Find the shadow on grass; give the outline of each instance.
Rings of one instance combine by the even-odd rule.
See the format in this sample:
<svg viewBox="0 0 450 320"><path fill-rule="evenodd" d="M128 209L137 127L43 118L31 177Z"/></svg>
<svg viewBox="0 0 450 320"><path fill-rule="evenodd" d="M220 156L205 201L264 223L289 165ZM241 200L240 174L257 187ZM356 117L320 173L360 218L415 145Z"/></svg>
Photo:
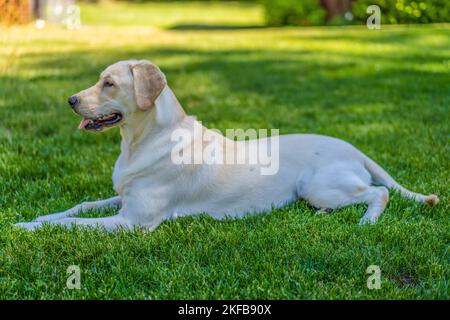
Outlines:
<svg viewBox="0 0 450 320"><path fill-rule="evenodd" d="M205 125L212 124L220 128L233 125L283 128L284 133L303 131L327 133L331 118L334 126L361 125L361 133L368 134L363 127L372 124L379 134L389 141L388 130L397 117L401 117L404 125L413 126L416 121L427 122L434 125L445 122L445 106L449 101L448 93L445 89L449 75L442 71L420 68L425 63L436 65L442 64L448 57L448 52L436 50L423 53L418 50L385 53L375 50L355 51L343 49L328 55L324 50L312 50L307 47L292 49L241 49L219 50L185 49L177 47L143 47L135 49L125 48L52 52L45 54L28 53L21 56L21 69L34 70L23 77L12 75L0 77L0 86L3 90L5 99L0 99L0 106L10 127L26 129L32 114L30 110L46 113L53 113L49 105L65 105L68 96L95 83L101 71L107 66L119 60L134 59L148 59L158 64L166 75L170 85L186 110L205 121ZM309 33L293 36L287 33L283 37L302 37L319 41L342 40L384 42L411 48L422 36L411 32L374 33L363 37L340 31L338 35L328 35ZM242 28L238 26L178 25L181 30L209 28ZM58 132L50 127L39 133L51 135ZM18 87L24 94L22 99L8 99L17 96ZM421 101L422 109L418 112L412 112L417 106L417 101ZM30 132L36 133L31 125ZM248 28L260 26L243 26ZM342 129L344 134L350 134Z"/></svg>
<svg viewBox="0 0 450 320"><path fill-rule="evenodd" d="M228 25L208 24L177 24L167 28L168 30L185 31L204 31L225 30L250 30L268 28L264 25Z"/></svg>
<svg viewBox="0 0 450 320"><path fill-rule="evenodd" d="M444 28L439 28L433 25L424 25L419 29L414 29L414 32L403 29L396 29L397 26L388 26L386 30L366 32L362 38L360 33L364 28L356 26L349 26L345 33L343 27L322 27L327 29L327 33L315 33L313 32L306 34L287 35L286 37L291 39L300 38L304 38L321 41L349 41L362 44L385 45L395 45L414 48L418 44L422 44L430 35L430 30L433 30L433 36L441 35L442 39L439 41L428 42L428 44L437 49L447 50L448 45L447 41L448 35L448 31ZM320 26L318 30L323 29Z"/></svg>
<svg viewBox="0 0 450 320"><path fill-rule="evenodd" d="M332 60L317 59L315 53L307 50L286 51L278 50L216 50L212 51L200 50L187 50L169 47L122 51L79 51L67 53L55 53L44 55L28 54L23 57L24 67L36 70L31 77L25 79L10 77L0 78L0 83L11 84L10 95L14 94L14 88L21 82L25 87L31 84L45 83L50 87L61 83L67 87L68 95L93 84L98 78L99 73L107 66L119 60L132 59L148 59L158 64L169 79L169 83L181 92L180 100L193 98L203 100L195 91L188 88L201 84L208 85L208 81L214 81L216 87L220 85L220 92L211 87L211 93L219 97L249 94L286 108L317 108L325 110L343 108L343 111L356 104L365 105L376 103L388 103L400 98L417 99L424 95L431 95L440 100L449 98L442 85L448 80L448 75L444 72L411 69L410 64L420 65L425 60L430 63L443 63L446 54L430 53L426 57L412 53L389 56L376 53L361 55L346 53L334 55ZM181 65L164 63L168 57L176 57L188 62ZM258 106L243 106L257 111ZM43 90L36 85L30 89ZM408 64L396 63L407 60ZM381 69L375 65L384 65ZM372 67L370 61L376 62Z"/></svg>

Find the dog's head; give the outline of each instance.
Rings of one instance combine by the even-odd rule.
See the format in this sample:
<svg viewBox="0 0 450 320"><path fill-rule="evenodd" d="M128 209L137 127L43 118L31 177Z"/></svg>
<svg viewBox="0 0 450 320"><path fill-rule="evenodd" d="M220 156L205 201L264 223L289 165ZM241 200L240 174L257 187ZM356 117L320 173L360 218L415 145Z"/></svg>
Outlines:
<svg viewBox="0 0 450 320"><path fill-rule="evenodd" d="M96 131L100 131L126 123L127 120L137 112L145 112L152 106L159 95L166 85L166 79L164 75L157 66L145 60L131 60L127 61L120 61L110 66L101 73L99 81L91 87L71 96L68 101L70 105L75 112L83 117L79 127L81 129Z"/></svg>

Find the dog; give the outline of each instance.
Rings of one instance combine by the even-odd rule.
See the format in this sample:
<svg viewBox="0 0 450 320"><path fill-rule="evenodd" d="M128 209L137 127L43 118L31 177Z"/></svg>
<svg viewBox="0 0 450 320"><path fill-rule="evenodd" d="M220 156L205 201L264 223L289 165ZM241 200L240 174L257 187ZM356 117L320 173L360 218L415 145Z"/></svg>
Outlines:
<svg viewBox="0 0 450 320"><path fill-rule="evenodd" d="M68 226L96 226L111 230L119 228L131 229L137 227L153 230L166 220L178 217L206 213L215 218L241 217L247 214L266 212L303 198L320 213L358 203L366 203L368 207L359 224L375 223L384 210L389 200L389 189L397 190L401 195L435 206L439 200L436 195L425 195L409 191L398 183L376 163L352 145L339 139L315 134L298 134L277 136L279 147L279 167L275 174L261 174L261 164L250 163L248 154L256 152L256 145L268 146L274 141L274 137L243 141L235 141L203 126L194 118L186 114L172 91L167 84L166 77L156 65L146 60L119 61L105 69L95 85L70 97L68 101L74 112L83 118L78 128L88 131L97 132L118 127L122 136L120 157L116 161L112 178L114 188L118 195L109 199L92 202L84 202L64 212L39 217L32 222L16 224L21 227L32 230L48 223ZM239 164L174 163L173 158L174 151L188 153L199 141L200 149L194 150L194 155L200 153L213 142L228 154L245 160ZM183 144L173 140L173 133L179 129L192 134L196 127L210 138L208 143L200 140L195 134ZM98 210L106 208L118 208L116 215L98 218L80 218L75 216L87 210Z"/></svg>

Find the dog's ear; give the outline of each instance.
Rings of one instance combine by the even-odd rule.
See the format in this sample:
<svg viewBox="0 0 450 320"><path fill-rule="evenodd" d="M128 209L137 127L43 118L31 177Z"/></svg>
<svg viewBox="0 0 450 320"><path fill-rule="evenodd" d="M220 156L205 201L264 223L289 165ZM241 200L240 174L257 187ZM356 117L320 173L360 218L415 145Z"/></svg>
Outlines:
<svg viewBox="0 0 450 320"><path fill-rule="evenodd" d="M134 79L134 91L137 104L140 109L144 111L149 109L154 103L156 99L164 88L167 83L164 75L159 68L155 65L147 61L140 61L131 67L131 71L133 75Z"/></svg>

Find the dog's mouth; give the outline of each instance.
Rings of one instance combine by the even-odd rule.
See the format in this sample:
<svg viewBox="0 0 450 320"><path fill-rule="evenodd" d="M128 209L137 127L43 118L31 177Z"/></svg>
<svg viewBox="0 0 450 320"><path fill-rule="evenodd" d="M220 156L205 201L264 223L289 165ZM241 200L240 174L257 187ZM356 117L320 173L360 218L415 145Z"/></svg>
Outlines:
<svg viewBox="0 0 450 320"><path fill-rule="evenodd" d="M122 114L118 113L111 113L111 114L99 117L100 118L93 119L87 118L83 118L83 119L79 125L79 129L91 130L96 131L101 131L103 128L107 127L111 127L115 126L122 121L123 118Z"/></svg>

